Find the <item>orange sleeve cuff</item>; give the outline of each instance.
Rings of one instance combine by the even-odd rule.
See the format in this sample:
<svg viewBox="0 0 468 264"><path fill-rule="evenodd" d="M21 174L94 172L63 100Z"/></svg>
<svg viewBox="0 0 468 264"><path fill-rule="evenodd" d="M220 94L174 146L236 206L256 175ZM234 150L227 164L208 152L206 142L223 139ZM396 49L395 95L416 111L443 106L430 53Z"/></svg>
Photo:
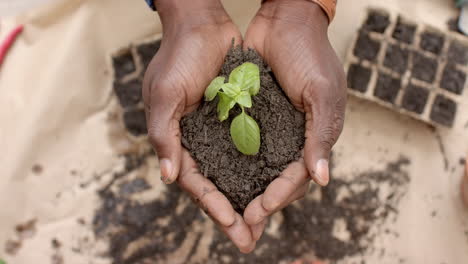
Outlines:
<svg viewBox="0 0 468 264"><path fill-rule="evenodd" d="M309 0L316 3L320 6L321 6L327 15L330 23L332 22L335 16L336 10L337 0Z"/></svg>
<svg viewBox="0 0 468 264"><path fill-rule="evenodd" d="M336 10L337 0L307 0L317 4L322 8L327 15L330 23L331 23L335 16ZM262 0L262 3L268 1L266 0Z"/></svg>

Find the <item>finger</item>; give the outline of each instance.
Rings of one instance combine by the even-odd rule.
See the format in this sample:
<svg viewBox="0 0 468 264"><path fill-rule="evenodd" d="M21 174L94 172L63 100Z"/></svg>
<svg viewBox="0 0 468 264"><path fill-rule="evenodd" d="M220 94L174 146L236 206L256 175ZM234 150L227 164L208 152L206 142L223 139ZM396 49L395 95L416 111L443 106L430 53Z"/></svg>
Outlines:
<svg viewBox="0 0 468 264"><path fill-rule="evenodd" d="M265 191L262 202L263 207L268 211L275 211L286 201L287 201L294 192L301 187L305 185L309 182L309 175L304 162L302 158L297 161L292 163L281 173L279 177L272 181Z"/></svg>
<svg viewBox="0 0 468 264"><path fill-rule="evenodd" d="M295 201L303 198L307 192L310 185L306 184L297 190L280 205L274 210L270 211L264 208L262 204L262 200L264 199L264 194L257 197L248 205L244 213L244 218L247 224L252 227L259 224L270 216L277 212L281 210L290 204Z"/></svg>
<svg viewBox="0 0 468 264"><path fill-rule="evenodd" d="M317 96L305 93L304 96L304 103L306 115L306 131L305 135L306 139L304 151L304 158L306 166L313 180L320 185L325 186L329 183L330 178L329 173L329 160L332 147L336 142L343 128L345 105L346 99L340 96L336 96L332 93L327 96L320 98L320 100L314 100ZM328 84L315 90L327 90Z"/></svg>
<svg viewBox="0 0 468 264"><path fill-rule="evenodd" d="M225 196L220 192L217 189L212 182L200 174L195 163L188 152L184 150L182 154L182 160L181 173L177 180L180 187L192 196L197 203L218 223L222 226L229 227L233 225L236 221L235 212L232 206Z"/></svg>
<svg viewBox="0 0 468 264"><path fill-rule="evenodd" d="M253 226L251 226L252 236L255 241L258 241L261 237L265 228L267 221L267 219L262 220L260 223Z"/></svg>
<svg viewBox="0 0 468 264"><path fill-rule="evenodd" d="M244 221L242 217L238 213L235 216L235 221L233 225L229 226L221 226L221 229L236 246L242 253L246 254L251 252L255 249L256 241L252 237L252 235L248 226Z"/></svg>
<svg viewBox="0 0 468 264"><path fill-rule="evenodd" d="M147 115L149 119L147 120L149 140L157 153L159 160L159 164L161 172L161 180L167 184L173 183L176 180L180 170L182 148L181 143L180 128L179 123L183 110L183 102L179 101L182 97L178 95L173 91L167 91L161 87L157 87L153 89L154 93L151 97L151 102L146 111L149 113Z"/></svg>
<svg viewBox="0 0 468 264"><path fill-rule="evenodd" d="M291 195L297 191L301 187L307 184L309 180L309 174L302 159L292 163L280 174L280 176L271 182L263 194L255 199L249 204L244 213L244 218L249 225L255 225L261 222L265 218L280 208L284 203L290 199Z"/></svg>

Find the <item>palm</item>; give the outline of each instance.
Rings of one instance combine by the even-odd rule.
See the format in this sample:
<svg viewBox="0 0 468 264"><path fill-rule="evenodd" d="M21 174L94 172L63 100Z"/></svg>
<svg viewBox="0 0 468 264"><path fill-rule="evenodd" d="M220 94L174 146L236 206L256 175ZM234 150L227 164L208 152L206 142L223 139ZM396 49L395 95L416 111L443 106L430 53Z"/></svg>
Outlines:
<svg viewBox="0 0 468 264"><path fill-rule="evenodd" d="M202 98L205 89L209 83L218 73L224 58L232 44L233 39L240 41L241 35L236 26L231 21L221 27L209 26L194 30L177 30L175 34L169 34L165 36L163 42L159 51L150 64L147 71L148 78L151 83L148 87L151 88L158 85L164 87L166 96L180 100L180 109L182 109L182 114L193 111ZM177 96L170 95L174 92Z"/></svg>
<svg viewBox="0 0 468 264"><path fill-rule="evenodd" d="M292 202L302 197L308 189L308 184L311 178L320 185L327 185L329 180L328 161L331 149L341 132L343 122L346 97L346 87L343 69L327 38L328 20L320 7L310 1L266 1L250 25L244 43L245 48L254 48L265 60L269 64L282 88L294 106L300 111L305 112L306 124L304 154L302 159L289 165L267 188L265 192L250 203L246 209L244 215L245 221L252 226L265 222L266 217L283 208Z"/></svg>

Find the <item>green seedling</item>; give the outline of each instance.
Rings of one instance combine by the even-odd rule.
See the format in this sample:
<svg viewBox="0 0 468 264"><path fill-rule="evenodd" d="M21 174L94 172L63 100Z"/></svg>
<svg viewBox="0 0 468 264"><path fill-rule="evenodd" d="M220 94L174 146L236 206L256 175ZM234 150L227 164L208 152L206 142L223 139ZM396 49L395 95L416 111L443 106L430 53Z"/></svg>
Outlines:
<svg viewBox="0 0 468 264"><path fill-rule="evenodd" d="M230 134L236 148L242 153L246 155L254 155L258 153L260 148L260 130L256 121L245 112L245 108L252 108L252 96L257 95L260 89L260 75L258 66L252 63L247 62L236 68L232 71L229 77L229 82L225 83L225 77L216 77L207 88L205 92L205 101L213 101L217 95L219 98L217 108L218 117L221 122L226 120L229 116L230 111L237 103L243 112L237 116L233 120L230 127Z"/></svg>

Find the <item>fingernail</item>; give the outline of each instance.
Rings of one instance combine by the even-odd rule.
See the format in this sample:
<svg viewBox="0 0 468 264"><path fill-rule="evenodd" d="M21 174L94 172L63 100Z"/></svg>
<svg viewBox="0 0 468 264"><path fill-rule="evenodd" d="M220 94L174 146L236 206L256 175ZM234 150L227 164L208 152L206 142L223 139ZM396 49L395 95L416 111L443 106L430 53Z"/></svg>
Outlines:
<svg viewBox="0 0 468 264"><path fill-rule="evenodd" d="M320 159L317 163L316 168L316 177L319 182L320 185L325 186L329 183L329 170L328 161L324 159Z"/></svg>
<svg viewBox="0 0 468 264"><path fill-rule="evenodd" d="M172 164L170 160L166 159L161 159L160 162L161 180L165 183L169 180L172 172Z"/></svg>

